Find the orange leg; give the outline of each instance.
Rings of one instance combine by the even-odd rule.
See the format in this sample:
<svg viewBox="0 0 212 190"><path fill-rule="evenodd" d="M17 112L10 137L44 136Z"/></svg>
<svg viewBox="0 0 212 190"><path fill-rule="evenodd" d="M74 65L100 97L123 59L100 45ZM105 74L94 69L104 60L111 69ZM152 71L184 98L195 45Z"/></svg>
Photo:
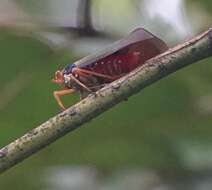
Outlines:
<svg viewBox="0 0 212 190"><path fill-rule="evenodd" d="M57 103L63 112L65 109L65 107L64 107L62 102L60 98L60 97L64 95L73 93L75 91L72 89L63 89L65 90L54 91L53 95L54 95L55 98Z"/></svg>
<svg viewBox="0 0 212 190"><path fill-rule="evenodd" d="M120 76L121 75L117 76L112 76L99 73L92 71L91 71L84 69L78 68L74 68L73 70L73 74L85 75L83 76L88 75L86 76L92 75L103 78L113 80L118 79Z"/></svg>
<svg viewBox="0 0 212 190"><path fill-rule="evenodd" d="M92 89L93 94L95 94L95 93L98 89L102 88L107 84L101 84L103 85L99 85L88 87L91 89ZM86 92L82 90L80 90L80 100L82 100L88 96L89 94L89 92Z"/></svg>
<svg viewBox="0 0 212 190"><path fill-rule="evenodd" d="M112 77L108 75L101 74L91 71L90 71L83 69L78 68L74 68L74 72L73 70L72 75L77 77L76 75L82 76L86 78L90 78L92 74L93 75L96 76L104 78L111 79L118 78L116 77ZM98 85L89 87L89 89L91 89L95 91L95 89L99 89L105 86L105 84L100 84L102 85ZM83 96L79 99L83 99L85 97Z"/></svg>
<svg viewBox="0 0 212 190"><path fill-rule="evenodd" d="M91 92L93 91L89 88L79 80L74 76L72 74L68 76L78 84L89 92Z"/></svg>

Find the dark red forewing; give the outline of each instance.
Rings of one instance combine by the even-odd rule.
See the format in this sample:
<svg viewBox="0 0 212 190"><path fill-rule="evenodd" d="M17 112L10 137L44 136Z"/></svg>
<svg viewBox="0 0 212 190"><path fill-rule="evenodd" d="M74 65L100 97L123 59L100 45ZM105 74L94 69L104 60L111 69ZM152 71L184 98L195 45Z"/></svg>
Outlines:
<svg viewBox="0 0 212 190"><path fill-rule="evenodd" d="M140 28L138 28L122 39L114 43L109 47L95 54L87 56L88 57L83 58L76 62L74 64L81 68L86 67L86 66L99 61L115 53L120 51L120 52L126 49L126 50L131 52L136 51L140 52L142 56L141 63L146 60L159 54L167 50L168 48L166 44L163 41L144 29Z"/></svg>

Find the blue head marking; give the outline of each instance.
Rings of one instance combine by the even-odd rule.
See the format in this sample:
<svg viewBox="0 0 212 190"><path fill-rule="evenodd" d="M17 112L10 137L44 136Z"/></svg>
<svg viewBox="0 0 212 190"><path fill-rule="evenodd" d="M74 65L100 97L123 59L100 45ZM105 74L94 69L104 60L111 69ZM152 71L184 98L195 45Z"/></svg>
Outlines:
<svg viewBox="0 0 212 190"><path fill-rule="evenodd" d="M66 66L63 71L63 75L67 75L71 73L72 73L72 69L77 66L74 64L70 64Z"/></svg>

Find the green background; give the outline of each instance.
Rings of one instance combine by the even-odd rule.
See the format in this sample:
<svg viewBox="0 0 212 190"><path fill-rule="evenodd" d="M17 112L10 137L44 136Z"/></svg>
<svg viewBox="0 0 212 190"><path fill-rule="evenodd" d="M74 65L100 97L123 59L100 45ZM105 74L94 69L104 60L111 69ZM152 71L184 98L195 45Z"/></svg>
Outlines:
<svg viewBox="0 0 212 190"><path fill-rule="evenodd" d="M212 144L211 137L212 132L211 121L212 111L205 112L199 105L199 101L201 97L212 96L212 67L210 58L188 67L173 74L145 89L141 92L125 101L86 124L72 133L67 135L8 171L0 177L0 189L38 189L42 188L42 173L47 167L65 165L75 165L82 164L97 168L104 172L109 172L119 168L150 168L160 170L170 170L174 171L187 169L184 162L182 153L180 154L180 145L184 142L189 141L196 145ZM63 66L77 60L76 56L64 51L54 51L47 46L32 37L25 37L21 35L17 35L7 30L0 30L0 37L0 124L0 143L1 147L9 143L53 116L59 112L58 108L52 95L53 90L57 89L56 85L52 84L50 81L58 67L58 65ZM79 95L75 95L64 97L65 106L72 105L79 100ZM212 108L212 102L207 105ZM210 3L210 1L205 1L204 3Z"/></svg>

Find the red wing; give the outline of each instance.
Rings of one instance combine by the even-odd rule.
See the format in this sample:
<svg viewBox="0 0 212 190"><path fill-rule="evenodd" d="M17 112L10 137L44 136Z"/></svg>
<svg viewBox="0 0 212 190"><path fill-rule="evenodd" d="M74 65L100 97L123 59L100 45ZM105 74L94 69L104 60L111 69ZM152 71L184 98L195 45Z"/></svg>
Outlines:
<svg viewBox="0 0 212 190"><path fill-rule="evenodd" d="M114 43L109 47L93 55L90 55L74 63L77 67L81 68L85 68L89 65L93 63L98 62L114 54L126 54L130 49L130 52L138 51L144 54L144 52L143 50L148 48L149 51L152 51L151 56L154 56L167 50L168 48L166 44L160 39L155 36L151 33L142 28L138 28L132 32L124 38ZM148 58L149 58L149 54L148 52L147 56L143 55Z"/></svg>

